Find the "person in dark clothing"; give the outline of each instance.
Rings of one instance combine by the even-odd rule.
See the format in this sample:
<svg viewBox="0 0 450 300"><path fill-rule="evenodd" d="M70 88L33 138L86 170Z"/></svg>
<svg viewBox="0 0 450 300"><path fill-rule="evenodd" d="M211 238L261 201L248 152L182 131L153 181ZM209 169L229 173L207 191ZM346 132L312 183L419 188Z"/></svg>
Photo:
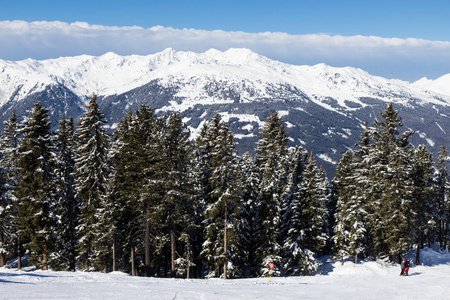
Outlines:
<svg viewBox="0 0 450 300"><path fill-rule="evenodd" d="M410 265L410 263L409 259L406 259L404 266L404 272L407 277L408 275Z"/></svg>
<svg viewBox="0 0 450 300"><path fill-rule="evenodd" d="M402 258L401 265L401 271L400 275L403 275L408 276L409 266L410 268L410 263L409 259Z"/></svg>
<svg viewBox="0 0 450 300"><path fill-rule="evenodd" d="M401 271L400 275L405 275L405 265L406 263L405 258L402 258L401 265Z"/></svg>

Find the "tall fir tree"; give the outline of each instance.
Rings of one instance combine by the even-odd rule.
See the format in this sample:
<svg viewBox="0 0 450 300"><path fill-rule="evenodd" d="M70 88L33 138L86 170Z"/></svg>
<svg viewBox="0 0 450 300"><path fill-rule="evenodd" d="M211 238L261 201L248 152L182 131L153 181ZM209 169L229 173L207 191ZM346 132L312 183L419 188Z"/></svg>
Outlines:
<svg viewBox="0 0 450 300"><path fill-rule="evenodd" d="M284 266L287 275L296 275L300 274L300 266L299 266L303 251L301 241L303 237L302 218L302 208L299 190L303 181L303 175L308 156L307 151L300 147L295 147L290 150L286 164L287 169L287 183L282 195L281 214L280 239L283 250L282 254Z"/></svg>
<svg viewBox="0 0 450 300"><path fill-rule="evenodd" d="M170 267L172 276L176 276L177 272L176 268L177 253L181 254L180 260L182 258L186 264L191 264L190 258L181 251L177 249L177 245L181 242L180 237L185 236L183 248L188 248L186 242L191 234L193 223L193 198L188 175L188 169L190 146L189 139L190 133L185 124L183 123L180 115L174 113L165 118L161 135L161 148L162 160L164 164L160 170L161 174L159 176L162 180L163 196L153 209L165 225L165 231L170 235Z"/></svg>
<svg viewBox="0 0 450 300"><path fill-rule="evenodd" d="M275 268L273 275L279 275L279 269L282 265L281 256L281 248L279 244L280 208L280 200L283 189L283 183L285 179L281 175L285 168L282 163L287 151L287 139L282 121L276 113L272 113L267 119L261 133L262 138L257 143L255 159L257 166L260 170L261 177L257 205L256 217L257 227L256 235L258 236L256 256L259 264L259 274L263 276L268 276L271 271L269 267L269 263L274 263Z"/></svg>
<svg viewBox="0 0 450 300"><path fill-rule="evenodd" d="M54 147L50 130L50 122L48 114L48 109L43 108L41 103L37 102L29 112L29 116L23 121L21 131L23 138L20 142L18 152L18 172L19 176L14 195L17 199L18 211L17 222L19 226L19 235L27 240L26 247L31 251L31 262L44 269L48 269L49 263L52 263L55 242L56 210L56 197L55 176L54 171L56 164L54 152Z"/></svg>
<svg viewBox="0 0 450 300"><path fill-rule="evenodd" d="M323 170L318 168L312 151L304 168L303 182L298 190L299 208L295 209L300 213L299 220L299 227L302 232L299 242L299 246L302 251L300 262L301 269L306 276L307 272L310 276L320 265L316 258L326 244L328 237L325 229L327 218L327 203L329 200L329 195L327 179Z"/></svg>
<svg viewBox="0 0 450 300"><path fill-rule="evenodd" d="M115 271L119 269L126 272L131 272L133 276L137 275L134 258L136 233L140 224L138 220L140 215L137 205L139 196L139 185L135 185L138 180L135 176L138 172L135 173L133 169L136 165L132 162L137 158L131 149L131 138L132 114L130 110L120 122L118 127L115 131L108 156L111 162L111 169L107 191L108 202L114 204L112 208L114 215L114 227L115 231L113 235L113 265L112 270Z"/></svg>
<svg viewBox="0 0 450 300"><path fill-rule="evenodd" d="M108 258L112 241L108 232L102 232L105 226L100 222L106 222L98 215L105 212L105 200L107 179L109 170L109 166L107 158L109 143L109 137L104 128L106 122L104 114L100 112L95 93L90 100L85 114L79 121L75 134L75 144L77 149L75 161L75 186L76 196L80 203L80 217L77 232L79 239L77 260L81 263L81 268L85 270L89 270L93 268L99 270L103 270L108 267Z"/></svg>
<svg viewBox="0 0 450 300"><path fill-rule="evenodd" d="M437 230L437 240L442 250L446 249L448 244L448 240L450 217L450 207L449 196L450 186L449 175L446 162L448 158L448 151L443 143L441 146L441 151L439 152L434 183L435 187L435 210L433 214L433 220L436 224ZM432 242L434 237L429 236L428 240Z"/></svg>
<svg viewBox="0 0 450 300"><path fill-rule="evenodd" d="M18 146L20 131L18 118L14 110L11 117L4 123L3 135L0 136L0 152L1 156L0 165L0 171L1 201L0 208L1 212L0 236L0 267L6 263L7 258L11 258L14 252L18 254L18 261L19 269L21 265L20 241L17 234L17 226L16 222L17 210L16 199L13 192L17 184L18 178L18 171L17 167L18 157Z"/></svg>
<svg viewBox="0 0 450 300"><path fill-rule="evenodd" d="M241 168L242 184L242 195L241 218L242 222L239 228L240 243L241 251L245 251L247 255L245 259L244 267L246 271L244 276L253 276L258 273L258 269L259 263L256 259L257 241L257 234L256 236L257 225L255 219L260 182L260 173L258 168L257 168L254 160L247 151L243 156L242 160L240 164Z"/></svg>
<svg viewBox="0 0 450 300"><path fill-rule="evenodd" d="M221 120L219 114L215 116L204 133L206 136L205 142L209 144L204 148L210 150L210 157L208 169L210 170L210 174L208 186L211 188L210 193L206 196L207 202L206 202L204 226L205 226L205 239L202 254L209 266L209 272L208 277L216 276L222 268L222 277L237 276L236 264L232 263L238 256L229 250L235 249L238 239L236 230L239 220L237 217L240 212L240 206L241 194L237 164L238 160L233 137L227 125ZM227 266L231 266L230 270Z"/></svg>
<svg viewBox="0 0 450 300"><path fill-rule="evenodd" d="M416 265L420 265L420 249L423 247L424 235L425 230L431 230L429 224L429 220L432 220L434 209L434 198L433 173L431 153L426 148L424 145L420 145L414 152L414 165L412 177L413 183L412 208L414 217L410 222L411 231L409 234L412 238L410 239L409 244L416 244Z"/></svg>
<svg viewBox="0 0 450 300"><path fill-rule="evenodd" d="M382 120L375 119L374 124L374 143L371 155L375 157L375 164L372 165L371 182L376 188L376 196L379 200L379 206L375 208L376 212L375 216L380 220L381 230L375 238L378 246L378 253L390 254L394 256L401 253L408 245L408 231L410 230L409 223L413 217L410 213L413 211L411 206L413 204L411 196L413 191L412 172L412 148L409 142L409 137L414 133L408 130L400 135L399 131L402 126L402 120L398 115L399 111L394 109L392 104L389 104L385 111L381 113Z"/></svg>
<svg viewBox="0 0 450 300"><path fill-rule="evenodd" d="M58 217L57 230L58 244L58 252L57 269L64 270L70 270L75 271L76 259L76 247L78 243L78 238L76 228L78 224L79 214L79 204L75 196L75 191L74 187L75 181L73 176L75 169L74 150L74 124L72 118L67 119L64 113L59 125L59 128L55 137L55 145L58 158L58 162L56 168L56 177L58 197L57 213Z"/></svg>

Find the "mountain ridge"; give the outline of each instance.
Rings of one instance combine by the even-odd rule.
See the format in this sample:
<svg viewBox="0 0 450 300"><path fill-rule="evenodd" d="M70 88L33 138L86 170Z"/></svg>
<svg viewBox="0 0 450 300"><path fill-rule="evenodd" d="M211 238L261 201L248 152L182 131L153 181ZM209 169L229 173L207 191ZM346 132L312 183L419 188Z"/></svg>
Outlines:
<svg viewBox="0 0 450 300"><path fill-rule="evenodd" d="M450 74L433 81L423 79L413 83L371 75L364 70L350 67L338 68L322 64L311 66L291 65L272 60L246 49L230 49L223 52L213 49L200 53L176 51L170 48L161 52L145 56L134 55L122 56L110 52L100 56L84 55L39 61L30 59L16 62L0 60L0 121L6 120L13 109L21 116L39 99L51 110L53 126L57 125L63 112L76 118L81 115L88 99L94 93L98 95L99 104L109 119L109 125L112 131L127 111L139 109L142 104L150 105L158 114L179 112L195 136L204 122L217 113L227 122L235 135L239 152L252 151L264 121L272 112L278 112L283 118L291 145L301 145L314 151L316 155L331 171L345 151L353 147L366 122L371 123L389 103L393 103L401 111L406 129L410 128L416 131L414 142L427 144L436 152L441 143L450 142L446 134L450 129L450 92L446 94L446 81L450 82Z"/></svg>

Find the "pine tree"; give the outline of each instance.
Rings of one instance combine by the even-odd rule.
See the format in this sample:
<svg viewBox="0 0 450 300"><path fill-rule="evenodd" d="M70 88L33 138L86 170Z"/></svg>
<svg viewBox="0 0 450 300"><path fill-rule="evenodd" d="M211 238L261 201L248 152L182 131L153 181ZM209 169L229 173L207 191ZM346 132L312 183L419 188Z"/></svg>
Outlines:
<svg viewBox="0 0 450 300"><path fill-rule="evenodd" d="M258 273L258 269L259 263L256 259L257 241L257 237L256 232L257 226L255 219L260 182L260 173L253 159L247 151L243 156L242 160L240 164L241 168L242 184L242 201L240 218L241 222L238 228L238 234L240 242L240 251L245 252L241 256L245 260L239 265L242 265L242 269L246 270L245 274L241 274L238 276L253 276Z"/></svg>
<svg viewBox="0 0 450 300"><path fill-rule="evenodd" d="M120 265L122 270L127 272L131 271L132 276L137 275L135 267L134 255L138 229L141 223L139 219L142 215L138 207L139 192L140 192L139 186L136 182L143 183L135 176L140 172L135 172L133 168L137 165L133 162L137 158L132 149L133 148L131 140L132 132L131 132L133 117L130 110L121 121L117 129L114 133L112 142L108 156L111 161L111 169L107 191L108 202L113 204L112 207L114 226L115 231L113 235L113 265L112 270L116 271Z"/></svg>
<svg viewBox="0 0 450 300"><path fill-rule="evenodd" d="M408 139L414 133L411 131L407 131L400 135L399 131L402 125L402 120L398 115L399 111L394 110L392 104L389 104L385 112L380 113L384 120L380 121L376 119L374 122L374 135L373 137L374 143L371 156L375 157L375 164L372 165L371 181L376 189L374 196L378 197L379 201L379 206L373 210L377 210L375 215L379 218L382 230L374 237L378 246L378 253L381 253L394 255L398 254L407 247L408 241L409 222L413 217L410 213L412 210L412 201L411 197L413 188L412 181L412 148L409 143Z"/></svg>
<svg viewBox="0 0 450 300"><path fill-rule="evenodd" d="M76 257L76 247L78 242L78 238L76 228L78 224L79 214L79 205L75 195L73 174L75 170L74 150L74 142L73 138L74 132L73 118L66 119L65 113L59 124L59 129L55 138L55 144L58 156L58 163L56 167L56 171L58 198L57 214L58 214L57 234L58 238L58 254L57 269L66 270L71 270L75 271Z"/></svg>
<svg viewBox="0 0 450 300"><path fill-rule="evenodd" d="M282 195L281 222L280 230L281 242L283 249L283 255L284 266L287 275L296 275L300 273L299 263L303 252L301 240L302 238L302 210L301 203L302 199L299 199L299 190L303 181L303 174L307 158L307 151L300 147L295 147L289 151L288 158L286 165L288 169L288 175L287 184Z"/></svg>
<svg viewBox="0 0 450 300"><path fill-rule="evenodd" d="M109 168L107 157L109 142L109 138L103 126L106 124L105 115L100 112L97 102L97 98L94 94L89 102L85 116L80 119L78 126L75 132L75 143L77 150L75 161L75 184L76 196L80 203L80 215L79 224L77 228L77 233L79 237L78 252L78 259L83 269L88 270L92 268L104 270L107 266L107 262L108 250L112 244L112 240L109 240L109 232L101 232L104 228L100 222L106 221L99 219L99 214L105 212L105 204L106 187Z"/></svg>
<svg viewBox="0 0 450 300"><path fill-rule="evenodd" d="M318 168L312 151L304 168L303 180L296 196L300 200L297 208L295 210L300 212L298 227L302 232L298 245L303 252L300 258L300 264L304 274L309 273L316 271L319 265L314 257L317 256L325 245L328 237L324 229L326 224L327 216L327 211L326 206L329 199L329 191L327 191L327 179L323 170Z"/></svg>
<svg viewBox="0 0 450 300"><path fill-rule="evenodd" d="M413 231L409 234L416 240L410 240L411 244L415 242L417 246L416 255L416 265L420 265L420 250L423 245L423 238L425 229L430 230L428 223L432 219L433 211L433 192L434 190L432 178L433 172L431 154L424 145L420 145L416 150L414 156L413 187L414 189L412 197L412 207L414 215L414 219L411 222L411 227Z"/></svg>
<svg viewBox="0 0 450 300"><path fill-rule="evenodd" d="M258 236L256 257L259 263L259 271L262 276L269 276L270 270L268 265L272 262L278 268L282 265L281 258L281 248L279 244L280 208L280 199L283 188L282 182L286 179L281 176L284 167L281 163L286 154L287 139L282 121L275 112L266 121L261 133L262 139L258 140L255 159L257 166L260 170L261 177L257 205L256 219L257 225L256 235ZM274 275L280 274L277 271Z"/></svg>
<svg viewBox="0 0 450 300"><path fill-rule="evenodd" d="M188 170L189 137L190 135L189 131L183 123L179 114L171 114L165 121L162 134L161 149L162 159L165 163L159 176L162 180L163 197L156 207L153 207L167 228L170 236L170 254L171 270L172 276L176 276L176 268L175 264L177 249L178 235L185 235L189 236L193 222L192 201L192 192L189 185Z"/></svg>
<svg viewBox="0 0 450 300"><path fill-rule="evenodd" d="M234 266L232 259L235 253L230 253L230 248L234 248L237 242L236 230L240 205L240 198L239 180L237 164L238 162L233 137L226 124L220 120L220 116L216 114L205 133L207 137L206 141L209 145L210 153L210 163L209 167L211 171L209 180L209 184L211 191L207 197L204 226L205 224L205 242L203 245L202 255L209 264L209 273L208 277L214 276L216 271L220 270L220 265L223 265L223 279L233 274L234 268L227 270L228 265Z"/></svg>
<svg viewBox="0 0 450 300"><path fill-rule="evenodd" d="M448 195L450 188L450 182L448 176L448 170L446 165L446 161L448 157L448 152L444 144L441 145L441 150L438 157L437 168L435 176L435 184L436 188L435 197L436 201L435 206L435 211L433 214L433 220L437 225L437 240L439 243L441 250L446 249L448 241L448 237L447 236L449 232L450 212L450 204L448 200Z"/></svg>
<svg viewBox="0 0 450 300"><path fill-rule="evenodd" d="M337 199L337 206L335 216L334 238L335 250L336 255L340 258L343 264L343 257L347 255L355 256L355 262L358 253L363 250L363 243L365 230L363 219L365 213L363 203L358 201L362 199L356 196L355 192L358 188L357 184L357 180L354 176L354 160L352 151L347 151L341 160L336 170L335 176L333 183L335 187Z"/></svg>
<svg viewBox="0 0 450 300"><path fill-rule="evenodd" d="M51 261L55 243L56 207L56 201L55 176L54 172L55 164L54 147L51 136L50 129L50 123L48 115L48 110L42 107L41 103L37 102L29 113L29 117L23 121L21 133L24 135L19 145L19 150L18 169L19 179L13 195L17 198L18 210L17 222L19 226L19 235L26 238L28 242L26 246L31 250L31 262L46 270Z"/></svg>
<svg viewBox="0 0 450 300"><path fill-rule="evenodd" d="M7 194L8 190L7 174L7 170L2 168L0 171L0 267L2 267L6 264L6 260L8 255L10 251L10 247L9 243L12 239L7 236L12 234L12 228L11 224L13 219L11 213L11 202Z"/></svg>
<svg viewBox="0 0 450 300"><path fill-rule="evenodd" d="M0 208L0 257L0 267L6 263L7 258L12 256L14 252L18 252L18 258L19 270L21 266L20 251L20 241L17 234L17 225L15 219L17 215L17 206L13 192L18 180L17 165L18 157L19 127L19 121L14 110L12 115L8 120L4 122L4 130L3 134L0 138L0 151L1 155L0 166L0 197L1 201ZM15 244L18 249L13 249Z"/></svg>

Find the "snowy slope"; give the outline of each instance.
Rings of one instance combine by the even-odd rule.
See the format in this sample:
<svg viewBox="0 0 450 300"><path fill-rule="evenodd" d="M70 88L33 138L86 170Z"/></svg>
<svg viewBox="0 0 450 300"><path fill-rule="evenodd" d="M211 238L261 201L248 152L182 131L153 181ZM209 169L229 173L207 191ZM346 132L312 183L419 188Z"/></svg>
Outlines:
<svg viewBox="0 0 450 300"><path fill-rule="evenodd" d="M431 299L435 300L448 299L450 292L450 256L448 252L442 253L426 250L425 254L428 258L429 263L419 266L412 266L409 277L399 276L400 269L398 265L388 265L380 262L366 261L356 265L348 261L343 265L330 259L324 263L323 275L297 277L267 278L226 280L218 279L200 280L172 279L133 277L117 272L107 274L83 272L20 271L13 269L0 268L0 299L156 299L160 300L179 299L227 300L232 299L346 299Z"/></svg>
<svg viewBox="0 0 450 300"><path fill-rule="evenodd" d="M447 74L442 76L435 80L431 80L426 78L423 78L413 83L414 86L423 90L427 90L436 93L444 95L450 95L450 74Z"/></svg>
<svg viewBox="0 0 450 300"><path fill-rule="evenodd" d="M40 91L50 84L63 84L81 98L95 93L101 96L120 94L143 85L155 79L159 79L167 85L182 82L184 86L177 95L194 101L199 99L212 101L204 91L203 86L210 81L223 82L238 87L243 101L253 101L270 97L267 87L286 84L296 87L311 99L318 101L331 97L337 100L342 107L346 107L345 101L353 101L365 105L358 100L362 97L373 97L387 101L405 101L410 98L414 98L429 102L436 102L436 94L424 92L421 86L398 80L389 80L381 77L373 76L362 70L348 67L344 68L336 68L321 64L313 66L298 66L281 63L259 55L246 49L232 49L222 52L213 49L199 54L191 52L178 52L171 49L167 49L162 52L146 56L120 56L113 53L108 53L98 57L88 56L68 57L39 61L29 59L17 62L0 60L0 106L12 98L20 100L31 93ZM446 102L450 104L450 97L445 97ZM450 96L450 91L445 95Z"/></svg>

